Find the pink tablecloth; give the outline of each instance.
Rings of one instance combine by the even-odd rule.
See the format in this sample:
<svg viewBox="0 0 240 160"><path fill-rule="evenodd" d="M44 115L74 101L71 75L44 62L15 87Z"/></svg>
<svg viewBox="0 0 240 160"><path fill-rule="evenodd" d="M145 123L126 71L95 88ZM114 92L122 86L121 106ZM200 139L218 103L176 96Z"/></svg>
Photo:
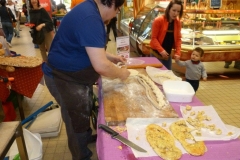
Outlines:
<svg viewBox="0 0 240 160"><path fill-rule="evenodd" d="M98 136L97 141L97 152L99 160L158 160L162 159L159 157L155 157L135 158L135 157L131 149L118 141L114 139L112 139L110 135L98 128L97 133ZM240 160L240 141L238 138L237 140L225 141L211 141L205 142L206 145L208 150L203 156L197 157L186 154L183 155L181 159L184 160L220 160ZM105 124L104 115L103 98L101 94L99 94L100 105L98 117L98 124ZM137 58L140 59L144 60L146 64L155 63L160 63L156 58L152 57L141 57ZM194 97L192 102L187 104L189 104L193 106L199 106L204 105L195 97ZM180 107L178 106L185 103L171 103L171 104L178 114L181 115L180 112ZM120 134L127 138L127 132L124 132ZM99 89L99 93L101 93L101 84L100 82ZM122 150L119 149L118 146L122 146ZM162 69L166 69L164 66Z"/></svg>

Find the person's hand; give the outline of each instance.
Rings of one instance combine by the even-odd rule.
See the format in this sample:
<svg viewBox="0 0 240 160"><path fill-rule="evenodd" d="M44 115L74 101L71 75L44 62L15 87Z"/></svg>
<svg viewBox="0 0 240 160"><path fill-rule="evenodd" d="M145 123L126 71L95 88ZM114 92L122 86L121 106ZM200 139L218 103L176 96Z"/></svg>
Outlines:
<svg viewBox="0 0 240 160"><path fill-rule="evenodd" d="M180 60L180 56L179 55L175 55L174 57L175 61L179 61Z"/></svg>
<svg viewBox="0 0 240 160"><path fill-rule="evenodd" d="M127 61L125 57L124 59L124 57L111 54L107 54L109 55L107 56L110 61L116 64L119 62L121 62L125 64Z"/></svg>
<svg viewBox="0 0 240 160"><path fill-rule="evenodd" d="M205 77L204 76L203 81L207 81L207 78Z"/></svg>
<svg viewBox="0 0 240 160"><path fill-rule="evenodd" d="M129 77L130 73L126 67L122 67L121 69L120 67L122 74L121 72L121 76L119 78L123 81L127 79Z"/></svg>
<svg viewBox="0 0 240 160"><path fill-rule="evenodd" d="M40 31L45 25L45 23L41 23L43 24L39 24L36 28L37 31Z"/></svg>
<svg viewBox="0 0 240 160"><path fill-rule="evenodd" d="M167 59L169 55L165 50L160 53L162 56L162 57Z"/></svg>

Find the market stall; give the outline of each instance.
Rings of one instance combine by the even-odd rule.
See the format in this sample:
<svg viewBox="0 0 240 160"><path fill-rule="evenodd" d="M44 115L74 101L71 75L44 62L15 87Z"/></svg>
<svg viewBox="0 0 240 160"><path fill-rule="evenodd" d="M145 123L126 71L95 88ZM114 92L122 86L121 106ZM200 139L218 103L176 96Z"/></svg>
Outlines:
<svg viewBox="0 0 240 160"><path fill-rule="evenodd" d="M198 6L193 6L189 3L184 3L184 15L181 20L182 22L182 42L181 59L185 60L190 58L191 52L195 47L200 47L204 49L205 53L204 58L203 56L202 61L206 62L217 61L227 61L240 60L239 39L240 41L239 30L239 23L240 25L239 14L240 12L237 1L232 1L231 3L225 0L220 8L214 9L210 8L210 3L207 1L203 2ZM158 16L164 14L165 9L167 5L166 1L158 1L154 3L148 3L143 6L139 11L135 17L128 16L127 12L123 12L127 16L121 16L125 19L121 19L121 29L125 35L129 33L131 45L136 51L140 56L149 56L150 52L151 28L153 20ZM232 7L229 5L232 4Z"/></svg>
<svg viewBox="0 0 240 160"><path fill-rule="evenodd" d="M43 76L42 70L41 69L41 65L42 61L40 58L34 57L16 56L18 57L6 57L2 56L1 58L0 56L0 76L5 78L12 77L14 78L14 81L10 82L3 83L0 83L0 100L1 102L5 102L9 96L12 90L18 93L18 97L21 95L31 98L37 87ZM20 115L22 120L25 118L21 104L22 103L19 103ZM22 102L20 98L18 98L18 102Z"/></svg>
<svg viewBox="0 0 240 160"><path fill-rule="evenodd" d="M138 160L145 160L149 159L153 160L161 159L156 155L153 156L151 152L153 149L147 149L147 144L146 140L144 141L141 135L144 137L145 130L141 130L135 127L145 123L149 120L151 122L159 123L159 120L153 112L152 117L142 120L139 124L135 123L136 124L131 127L137 129L134 135L130 134L131 130L126 128L125 123L129 123L129 119L125 119L121 115L117 117L118 125L114 124L115 126L110 126L114 123L108 123L110 127L120 134L122 136L134 142L134 143L147 150L147 153L143 154L136 153L136 151L125 145L113 138L107 133L101 129L98 129L97 133L98 135L97 144L97 148L98 158L101 160L110 160L114 159L119 160L125 159L130 160L140 159ZM206 148L207 148L204 154L200 156L194 156L186 153L182 154L181 159L204 159L202 160L211 159L238 159L240 156L240 152L238 152L240 145L240 140L236 138L227 137L227 139L222 138L222 140L217 139L213 140L204 141ZM183 113L182 106L191 105L193 110L198 109L200 105L200 109L209 109L212 107L203 107L204 105L193 95L192 101L187 103L181 102L170 102L170 105L178 115L180 119L184 118ZM102 87L102 81L99 84L99 96L100 104L99 102L98 124L107 124L109 117L114 117L114 115L106 116L106 109L104 99L105 99L104 95L106 88L104 90ZM150 57L139 57L138 60L144 60L145 63L149 64L153 64L160 63L156 58ZM126 86L130 89L123 92L131 96L131 90L131 86ZM132 119L145 118L144 116L138 117L134 117L135 109L132 117L131 114ZM122 112L124 110L124 106L118 106L119 109L118 112ZM171 116L168 118L165 117L165 121L172 120L174 116ZM121 90L120 83L115 89L117 90ZM119 101L124 102L125 100L119 97ZM163 67L158 70L167 70ZM130 107L134 106L136 104L132 104ZM136 155L140 155L138 159ZM161 88L160 84L157 86ZM115 112L111 114L116 114ZM143 140L144 142L139 142Z"/></svg>

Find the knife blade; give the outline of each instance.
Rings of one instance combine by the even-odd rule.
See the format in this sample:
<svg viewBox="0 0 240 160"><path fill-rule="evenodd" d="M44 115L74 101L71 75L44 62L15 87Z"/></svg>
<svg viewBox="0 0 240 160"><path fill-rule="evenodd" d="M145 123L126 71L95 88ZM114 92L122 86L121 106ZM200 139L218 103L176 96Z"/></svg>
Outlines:
<svg viewBox="0 0 240 160"><path fill-rule="evenodd" d="M117 132L113 130L109 127L105 125L101 124L99 124L98 127L99 128L103 129L105 131L111 135L111 137L117 140L130 147L138 151L143 152L147 152L147 151L135 144L127 139L123 137Z"/></svg>

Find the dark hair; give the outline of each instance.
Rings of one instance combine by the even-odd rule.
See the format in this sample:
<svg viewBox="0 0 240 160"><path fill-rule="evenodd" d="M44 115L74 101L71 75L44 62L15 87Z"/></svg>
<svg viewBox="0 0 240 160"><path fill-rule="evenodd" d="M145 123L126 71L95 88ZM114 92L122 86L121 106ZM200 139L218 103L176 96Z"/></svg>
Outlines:
<svg viewBox="0 0 240 160"><path fill-rule="evenodd" d="M0 0L0 4L3 6L7 5L6 4L6 0Z"/></svg>
<svg viewBox="0 0 240 160"><path fill-rule="evenodd" d="M30 4L29 2L30 9L34 9L33 8L31 1L32 0L29 0ZM37 0L37 4L39 8L40 7L40 3L39 0Z"/></svg>
<svg viewBox="0 0 240 160"><path fill-rule="evenodd" d="M101 2L102 4L107 6L110 7L114 4L115 5L115 9L116 9L123 5L125 1L126 0L101 0Z"/></svg>
<svg viewBox="0 0 240 160"><path fill-rule="evenodd" d="M192 51L195 51L199 53L200 53L200 57L202 57L204 54L204 50L202 48L198 47L197 47Z"/></svg>
<svg viewBox="0 0 240 160"><path fill-rule="evenodd" d="M168 21L170 20L169 14L170 10L173 6L175 4L182 6L181 7L180 14L179 12L179 17L181 20L183 13L183 5L181 0L172 0L168 5L165 11L165 15Z"/></svg>

